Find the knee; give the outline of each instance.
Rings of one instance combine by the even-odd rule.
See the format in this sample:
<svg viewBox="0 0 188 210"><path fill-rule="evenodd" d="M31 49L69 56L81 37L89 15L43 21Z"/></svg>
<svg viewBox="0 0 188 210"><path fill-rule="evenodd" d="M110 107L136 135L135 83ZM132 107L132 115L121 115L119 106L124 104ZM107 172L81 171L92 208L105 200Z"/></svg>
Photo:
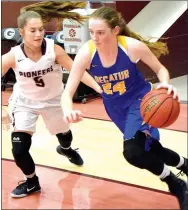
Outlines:
<svg viewBox="0 0 188 210"><path fill-rule="evenodd" d="M71 144L73 138L71 130L69 130L69 131L65 133L61 133L57 134L56 135L60 144L63 148L68 148L72 145Z"/></svg>
<svg viewBox="0 0 188 210"><path fill-rule="evenodd" d="M164 152L164 148L159 141L156 141L154 140L151 145L151 150L152 152L162 154Z"/></svg>
<svg viewBox="0 0 188 210"><path fill-rule="evenodd" d="M12 146L12 152L14 157L18 157L24 155L26 153L28 153L31 145L31 137L33 137L29 134L24 132L13 132L11 136Z"/></svg>
<svg viewBox="0 0 188 210"><path fill-rule="evenodd" d="M139 163L140 159L141 159L145 152L145 134L141 132L137 132L135 136L132 139L124 141L124 146L123 155L126 160L131 164L138 167L138 166L141 167L141 165Z"/></svg>

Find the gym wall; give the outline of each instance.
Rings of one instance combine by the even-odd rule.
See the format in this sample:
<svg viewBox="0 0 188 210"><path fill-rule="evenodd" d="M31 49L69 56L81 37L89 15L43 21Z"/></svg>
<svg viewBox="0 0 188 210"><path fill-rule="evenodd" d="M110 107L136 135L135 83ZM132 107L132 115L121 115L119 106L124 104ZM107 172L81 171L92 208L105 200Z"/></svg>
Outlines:
<svg viewBox="0 0 188 210"><path fill-rule="evenodd" d="M187 69L188 61L187 57L188 51L188 32L187 34L188 28L188 9L168 30L162 37L171 37L167 41L170 53L168 56L162 57L161 56L160 61L169 69L171 78L176 78L174 77L182 76L187 74ZM32 4L37 1L26 1L24 2L2 2L2 28L13 27L17 27L16 19L19 13L20 8L27 5ZM104 5L110 6L115 8L122 13L127 23L146 6L150 1L117 1L114 3L109 3ZM153 82L157 81L156 75L145 65L139 61L138 66L144 75L148 80ZM46 30L53 33L55 31L55 27L54 21L46 25ZM96 4L92 4L93 8L98 7L102 4L98 4L94 3ZM14 13L10 13L10 11L14 11Z"/></svg>

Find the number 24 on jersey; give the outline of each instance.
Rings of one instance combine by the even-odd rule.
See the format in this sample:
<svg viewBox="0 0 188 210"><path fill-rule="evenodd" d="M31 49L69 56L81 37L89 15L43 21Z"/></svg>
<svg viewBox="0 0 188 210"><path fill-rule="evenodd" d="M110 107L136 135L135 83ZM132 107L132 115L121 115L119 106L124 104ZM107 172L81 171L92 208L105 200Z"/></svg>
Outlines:
<svg viewBox="0 0 188 210"><path fill-rule="evenodd" d="M106 83L102 85L103 89L103 91L107 94L113 94L115 92L119 92L119 95L121 95L126 92L125 82L123 81L119 81L121 82L117 82L116 84L112 86L112 84L110 83Z"/></svg>

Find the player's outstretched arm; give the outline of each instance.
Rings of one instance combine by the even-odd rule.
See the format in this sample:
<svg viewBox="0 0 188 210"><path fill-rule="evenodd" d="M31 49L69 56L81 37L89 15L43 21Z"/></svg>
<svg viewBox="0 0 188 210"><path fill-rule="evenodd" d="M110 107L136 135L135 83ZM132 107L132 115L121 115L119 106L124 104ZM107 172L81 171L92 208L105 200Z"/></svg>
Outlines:
<svg viewBox="0 0 188 210"><path fill-rule="evenodd" d="M72 68L69 75L65 90L64 91L62 97L62 109L63 107L65 121L69 123L76 122L82 120L81 113L81 112L77 110L73 110L72 103L73 105L72 101L73 97L84 74L84 73L88 66L90 62L90 54L86 49L85 50L86 46L83 46L78 53L75 58L73 63Z"/></svg>
<svg viewBox="0 0 188 210"><path fill-rule="evenodd" d="M128 50L130 55L132 55L133 59L136 60L140 60L150 67L153 72L155 72L160 82L160 83L157 87L157 89L164 88L168 89L168 92L166 93L170 94L172 92L173 92L173 96L174 98L178 97L179 98L177 91L177 89L171 85L169 83L170 78L169 73L165 66L161 64L161 63L157 58L145 44L137 40L132 38L129 38L127 39L128 43Z"/></svg>

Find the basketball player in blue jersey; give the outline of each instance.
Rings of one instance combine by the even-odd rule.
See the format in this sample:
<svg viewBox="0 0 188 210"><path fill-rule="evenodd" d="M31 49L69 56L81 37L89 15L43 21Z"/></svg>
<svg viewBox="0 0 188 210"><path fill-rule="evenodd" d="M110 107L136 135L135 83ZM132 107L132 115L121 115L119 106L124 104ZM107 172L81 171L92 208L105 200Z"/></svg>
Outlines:
<svg viewBox="0 0 188 210"><path fill-rule="evenodd" d="M159 61L157 57L168 52L166 45L162 42L150 43L145 40L140 36L128 29L120 13L111 8L105 7L101 7L92 14L89 20L89 29L91 38L80 50L75 58L69 78L62 99L65 120L70 123L82 120L81 112L72 109L72 98L85 69L90 69L91 74L100 86L103 91L101 95L106 111L111 119L124 135L123 148L123 156L132 165L142 169L145 169L158 176L161 180L167 184L171 193L177 197L182 210L187 209L186 196L188 196L188 189L186 183L182 180L178 178L168 169L167 165L175 167L188 175L188 162L186 158L180 156L175 152L162 146L159 141L160 138L158 129L154 128L143 122L140 112L140 106L141 100L152 88L150 83L146 81L136 67L136 63L140 60L149 66L156 74L160 82L159 88L167 88L169 94L173 91L173 97L178 98L177 91L173 86L169 84L169 74L167 70Z"/></svg>
<svg viewBox="0 0 188 210"><path fill-rule="evenodd" d="M56 135L60 144L57 148L57 152L65 156L73 163L79 166L83 165L83 161L81 157L76 151L71 148L72 137L72 133L69 126L63 119L63 114L60 102L63 89L62 76L62 65L65 69L70 70L72 65L72 60L61 47L55 44L53 40L44 38L44 28L42 19L40 15L33 11L23 11L18 18L18 27L23 40L22 44L12 48L8 53L2 56L2 76L12 67L14 70L17 82L14 87L14 90L10 102L12 106L13 120L12 144L12 154L17 165L23 172L27 179L26 181L15 188L11 194L12 197L18 198L26 196L32 193L37 192L41 189L38 178L35 172L35 165L29 151L31 144L32 135L35 131L36 121L41 114L42 116L47 128L52 135ZM93 78L87 73L83 77L83 82L96 90L100 88ZM58 16L62 11L64 19L67 13L63 11L63 3L51 2L51 7L57 11L59 11ZM2 120L5 125L9 124L10 118L5 109L3 109L2 116ZM69 7L68 11L79 7L79 3L66 3L66 6ZM48 11L49 17L50 17L49 1L45 3L40 3L40 7L34 7L39 10L42 5L43 4ZM71 18L71 14L67 14L69 18ZM75 15L73 12L73 19L75 19ZM48 3L48 7L44 4Z"/></svg>

